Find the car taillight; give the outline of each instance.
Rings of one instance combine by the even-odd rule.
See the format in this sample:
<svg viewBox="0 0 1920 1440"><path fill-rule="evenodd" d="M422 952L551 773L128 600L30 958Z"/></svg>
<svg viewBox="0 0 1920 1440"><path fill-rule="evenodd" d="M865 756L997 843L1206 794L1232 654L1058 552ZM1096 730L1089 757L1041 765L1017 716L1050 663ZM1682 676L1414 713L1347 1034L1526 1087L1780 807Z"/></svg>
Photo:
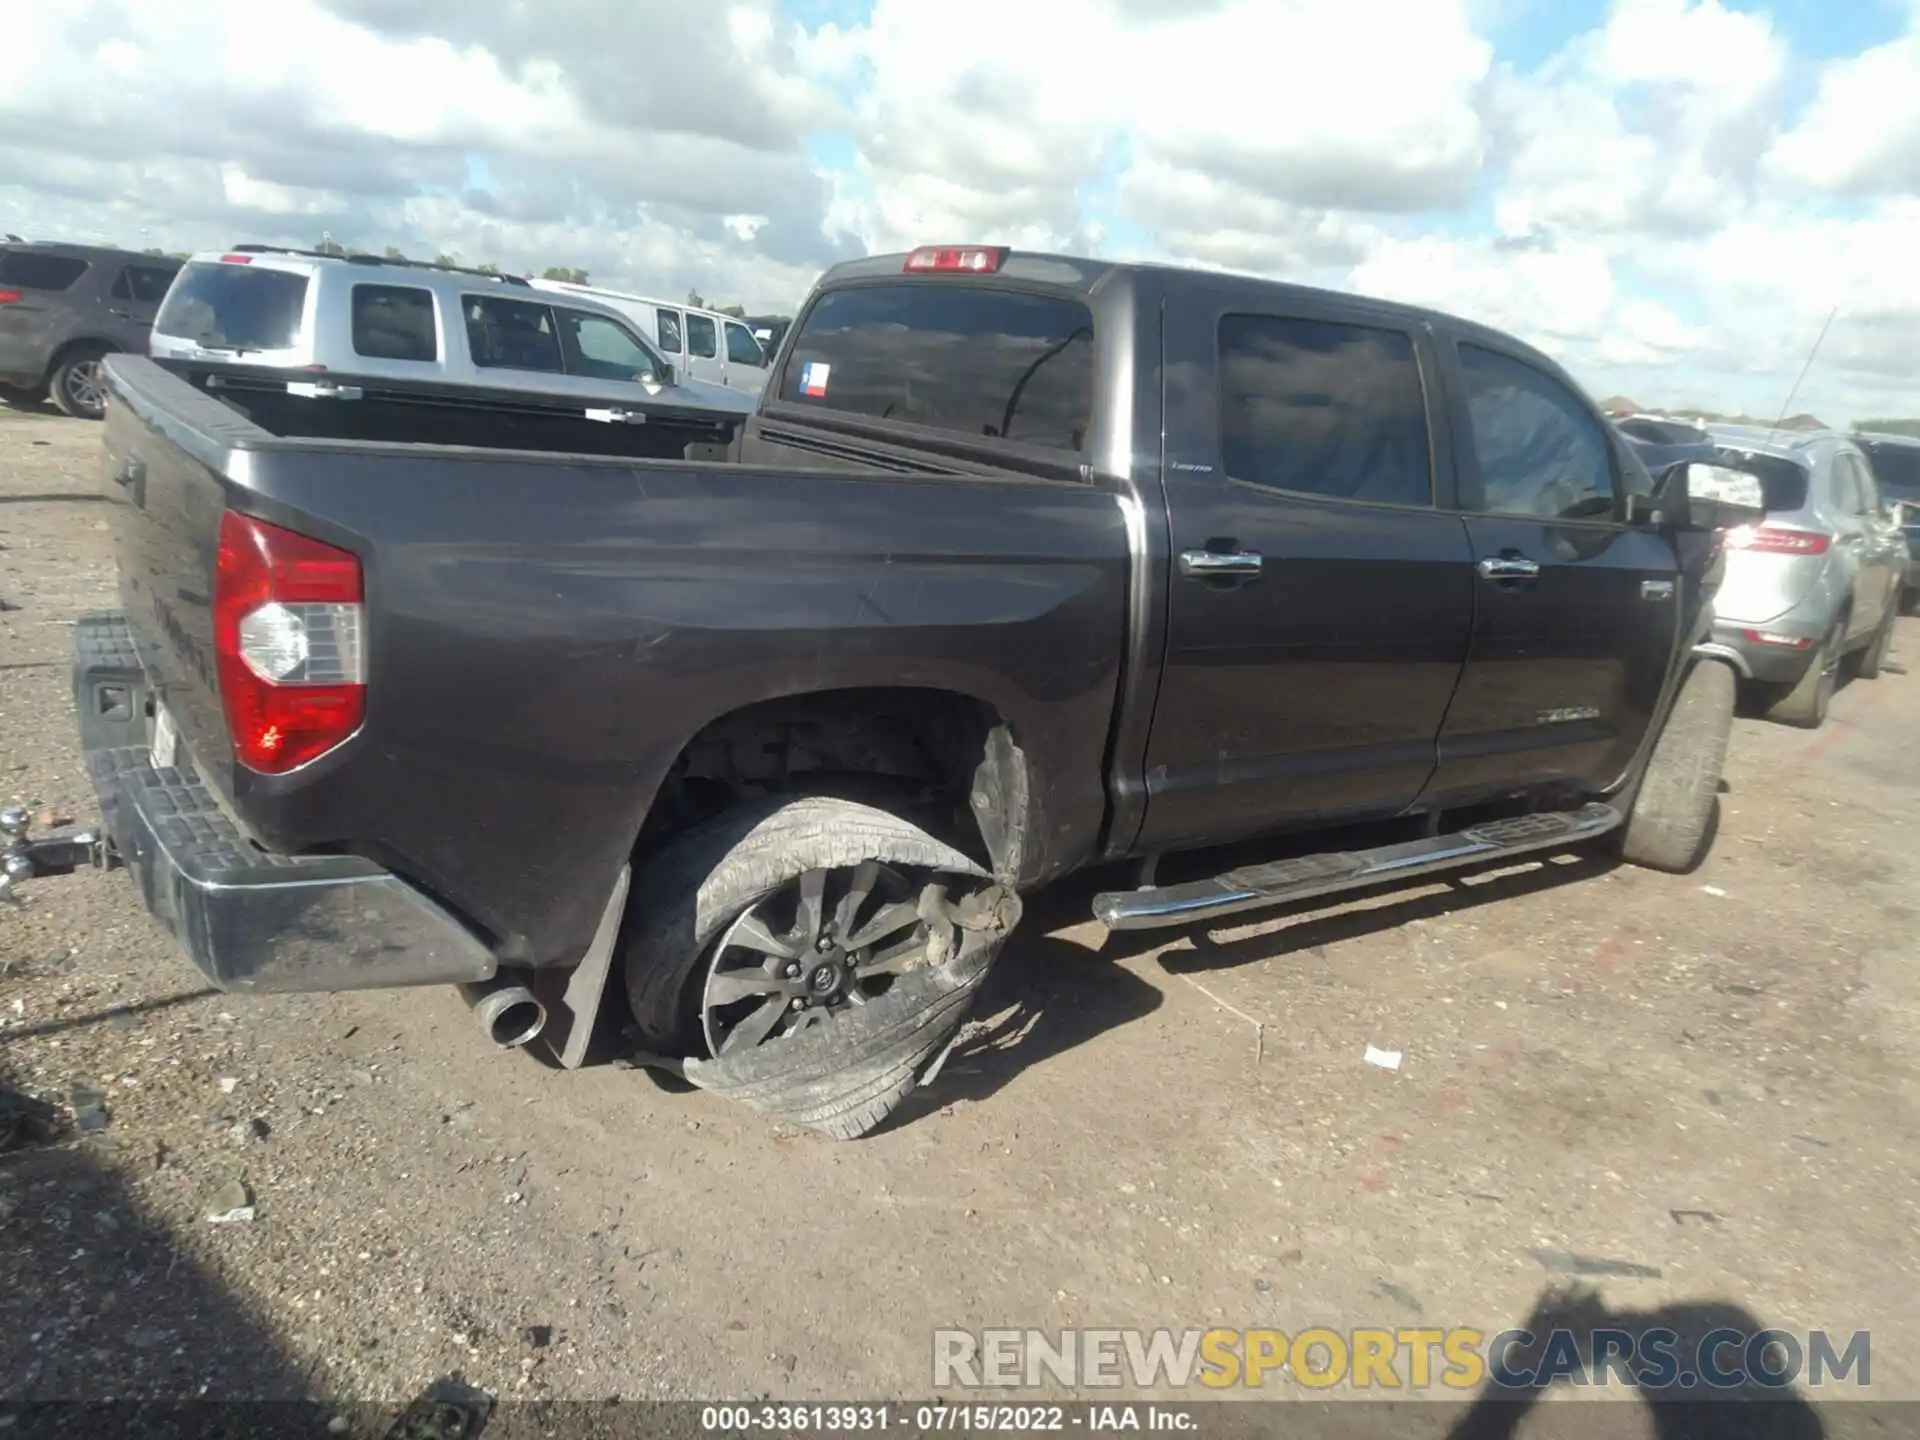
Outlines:
<svg viewBox="0 0 1920 1440"><path fill-rule="evenodd" d="M1752 643L1788 649L1799 650L1810 649L1814 642L1809 638L1796 636L1750 628L1743 628L1740 632L1745 639Z"/></svg>
<svg viewBox="0 0 1920 1440"><path fill-rule="evenodd" d="M0 304L6 304L19 303L23 298L21 291L10 289L0 289Z"/></svg>
<svg viewBox="0 0 1920 1440"><path fill-rule="evenodd" d="M358 730L364 716L365 670L361 566L353 554L283 528L227 510L221 519L213 599L214 643L222 702L235 754L246 767L265 773L285 773L334 748Z"/></svg>
<svg viewBox="0 0 1920 1440"><path fill-rule="evenodd" d="M1829 538L1826 534L1770 525L1738 527L1727 532L1726 542L1727 548L1759 552L1802 555L1818 555L1826 553L1829 547Z"/></svg>
<svg viewBox="0 0 1920 1440"><path fill-rule="evenodd" d="M1007 252L1003 247L979 247L925 246L912 251L908 256L903 267L904 272L938 272L993 273L999 271Z"/></svg>

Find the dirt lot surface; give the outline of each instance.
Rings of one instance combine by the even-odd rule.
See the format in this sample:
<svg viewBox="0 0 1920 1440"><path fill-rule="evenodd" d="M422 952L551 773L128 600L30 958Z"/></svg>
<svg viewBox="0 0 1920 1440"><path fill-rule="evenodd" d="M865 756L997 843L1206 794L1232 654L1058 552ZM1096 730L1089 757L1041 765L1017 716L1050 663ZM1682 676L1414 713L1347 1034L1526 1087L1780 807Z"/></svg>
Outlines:
<svg viewBox="0 0 1920 1440"><path fill-rule="evenodd" d="M901 1124L854 1145L824 1142L610 1064L568 1075L490 1048L452 990L258 1000L208 993L117 872L32 883L23 909L0 907L0 1067L44 1112L15 1108L13 1146L0 1160L0 1398L160 1394L396 1400L453 1371L502 1398L927 1396L935 1326L1482 1326L1515 1324L1584 1256L1628 1273L1588 1277L1613 1313L1736 1316L1757 1327L1871 1331L1874 1391L1919 1400L1920 990L1912 946L1920 884L1920 676L1851 684L1817 735L1744 720L1735 734L1718 847L1699 874L1670 878L1573 858L1163 944L1110 937L1085 919L1089 885L1036 899L966 1042ZM0 412L0 802L91 819L67 697L69 621L115 598L97 483L99 429L53 416ZM251 1200L254 1219L209 1224L208 1211ZM1369 1045L1405 1054L1397 1072L1364 1062Z"/></svg>

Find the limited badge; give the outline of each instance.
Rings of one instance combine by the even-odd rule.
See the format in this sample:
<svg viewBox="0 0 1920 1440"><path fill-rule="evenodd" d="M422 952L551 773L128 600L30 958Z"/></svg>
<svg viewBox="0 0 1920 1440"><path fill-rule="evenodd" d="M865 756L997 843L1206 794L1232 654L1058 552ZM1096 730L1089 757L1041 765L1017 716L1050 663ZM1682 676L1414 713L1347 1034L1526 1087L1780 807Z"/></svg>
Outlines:
<svg viewBox="0 0 1920 1440"><path fill-rule="evenodd" d="M827 395L830 370L830 365L825 362L809 362L803 367L801 377L801 388L804 395L815 398L823 398Z"/></svg>

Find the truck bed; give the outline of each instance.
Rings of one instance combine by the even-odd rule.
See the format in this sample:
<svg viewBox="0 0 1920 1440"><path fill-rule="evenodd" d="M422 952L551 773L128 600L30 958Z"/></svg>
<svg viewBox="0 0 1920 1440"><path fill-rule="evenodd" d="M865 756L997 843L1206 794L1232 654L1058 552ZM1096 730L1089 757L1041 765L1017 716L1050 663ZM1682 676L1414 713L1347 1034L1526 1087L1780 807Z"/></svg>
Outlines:
<svg viewBox="0 0 1920 1440"><path fill-rule="evenodd" d="M148 687L164 701L195 773L254 842L275 853L353 855L386 867L462 919L505 964L567 965L582 953L662 779L686 746L715 718L796 692L845 691L851 706L868 690L959 688L998 709L1027 757L1047 846L1023 861L1037 875L1078 863L1095 849L1106 810L1103 765L1123 651L1131 562L1121 505L1094 487L1032 478L788 468L297 434L290 414L248 418L145 358L113 357L106 443L124 609ZM262 776L233 760L211 658L211 591L217 529L227 507L354 552L364 568L368 670L365 723L352 740L289 775Z"/></svg>

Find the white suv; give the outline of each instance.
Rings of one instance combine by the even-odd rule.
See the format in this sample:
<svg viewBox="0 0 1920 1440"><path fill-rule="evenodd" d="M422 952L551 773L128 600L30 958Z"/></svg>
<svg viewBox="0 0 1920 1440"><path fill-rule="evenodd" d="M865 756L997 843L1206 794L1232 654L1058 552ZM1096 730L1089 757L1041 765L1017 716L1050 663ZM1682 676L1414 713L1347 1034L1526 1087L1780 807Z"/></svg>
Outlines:
<svg viewBox="0 0 1920 1440"><path fill-rule="evenodd" d="M765 388L770 358L748 325L725 314L603 288L535 278L530 283L534 288L599 302L626 314L684 374L757 396Z"/></svg>
<svg viewBox="0 0 1920 1440"><path fill-rule="evenodd" d="M519 278L367 256L338 256L255 245L193 256L174 279L153 326L148 352L156 359L218 362L302 372L302 383L329 389L356 378L424 382L582 400L608 406L636 403L738 417L753 412L755 396L685 375L620 312L588 298L539 293Z"/></svg>

